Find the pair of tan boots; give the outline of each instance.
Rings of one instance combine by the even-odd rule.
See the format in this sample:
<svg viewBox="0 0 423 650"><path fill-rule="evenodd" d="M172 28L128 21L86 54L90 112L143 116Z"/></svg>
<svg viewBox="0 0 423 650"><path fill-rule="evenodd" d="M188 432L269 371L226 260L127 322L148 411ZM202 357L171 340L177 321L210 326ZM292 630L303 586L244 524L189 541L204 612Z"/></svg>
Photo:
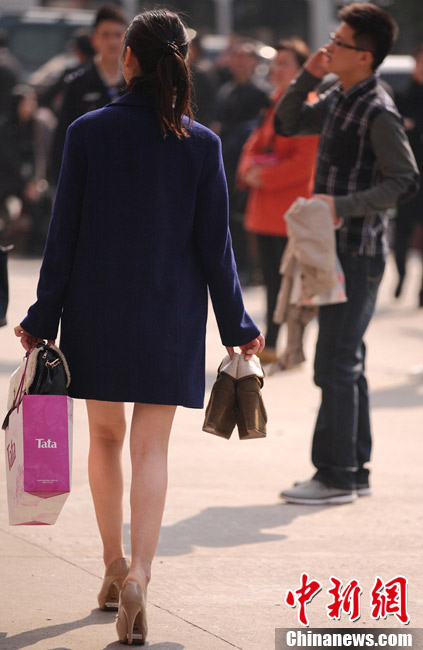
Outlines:
<svg viewBox="0 0 423 650"><path fill-rule="evenodd" d="M219 366L217 378L213 386L206 412L203 427L204 431L229 439L236 425L238 426L239 436L241 440L266 437L266 430L267 416L261 392L264 374L260 361L255 354L247 362L242 354L234 353L232 360L227 355Z"/></svg>

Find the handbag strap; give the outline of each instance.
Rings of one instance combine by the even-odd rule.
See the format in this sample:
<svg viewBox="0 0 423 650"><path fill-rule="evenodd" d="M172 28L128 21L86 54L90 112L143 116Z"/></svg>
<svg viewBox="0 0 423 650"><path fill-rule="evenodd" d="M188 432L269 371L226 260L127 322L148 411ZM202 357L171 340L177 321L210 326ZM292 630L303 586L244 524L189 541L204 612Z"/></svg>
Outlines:
<svg viewBox="0 0 423 650"><path fill-rule="evenodd" d="M30 354L32 350L32 348L30 348L26 355L26 361L24 369L21 380L12 405L12 410L19 404L22 398L23 394L23 390L25 377L27 369Z"/></svg>
<svg viewBox="0 0 423 650"><path fill-rule="evenodd" d="M5 431L9 424L9 419L11 414L15 409L19 409L20 402L22 398L23 394L24 381L30 354L33 348L31 348L27 353L26 358L27 356L23 374L11 408L9 410L2 424L2 429Z"/></svg>

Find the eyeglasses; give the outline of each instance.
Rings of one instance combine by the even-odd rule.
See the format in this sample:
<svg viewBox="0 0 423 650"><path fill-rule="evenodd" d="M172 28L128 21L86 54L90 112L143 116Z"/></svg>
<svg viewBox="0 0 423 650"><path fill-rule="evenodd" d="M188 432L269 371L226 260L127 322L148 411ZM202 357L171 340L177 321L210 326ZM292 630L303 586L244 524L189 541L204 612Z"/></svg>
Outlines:
<svg viewBox="0 0 423 650"><path fill-rule="evenodd" d="M351 45L341 42L335 33L330 33L330 41L337 47L353 50L360 51L370 51L365 48L363 48Z"/></svg>

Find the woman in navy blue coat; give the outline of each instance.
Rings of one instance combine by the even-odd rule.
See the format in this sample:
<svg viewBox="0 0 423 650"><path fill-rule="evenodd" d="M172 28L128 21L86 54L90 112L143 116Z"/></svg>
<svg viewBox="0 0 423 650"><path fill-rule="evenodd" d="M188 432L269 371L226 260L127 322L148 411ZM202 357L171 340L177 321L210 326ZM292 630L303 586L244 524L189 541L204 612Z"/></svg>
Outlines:
<svg viewBox="0 0 423 650"><path fill-rule="evenodd" d="M123 70L130 92L106 107L80 117L68 129L58 189L42 265L36 302L15 332L27 349L41 339L54 340L61 322L61 346L71 369L70 396L87 399L90 432L89 479L104 549L106 573L98 604L104 609L116 603L119 590L118 636L121 641L131 643L134 633L146 637L145 596L159 534L166 493L168 440L176 405L203 407L205 338L209 290L222 341L232 354L234 346L240 346L247 358L262 349L265 341L245 310L235 266L228 227L227 193L219 140L211 131L189 120L189 77L185 59L188 51L188 34L177 15L161 10L142 13L133 20L124 39ZM123 481L121 451L126 428L123 402L134 402L131 436L132 480L131 491L131 565L123 558L122 515Z"/></svg>

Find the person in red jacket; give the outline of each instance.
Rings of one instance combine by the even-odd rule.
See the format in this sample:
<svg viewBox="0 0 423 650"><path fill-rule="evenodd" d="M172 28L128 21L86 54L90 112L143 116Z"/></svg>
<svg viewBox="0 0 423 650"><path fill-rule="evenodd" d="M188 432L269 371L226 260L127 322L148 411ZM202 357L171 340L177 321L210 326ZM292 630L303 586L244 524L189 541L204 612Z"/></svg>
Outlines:
<svg viewBox="0 0 423 650"><path fill-rule="evenodd" d="M272 96L272 104L265 115L261 126L254 131L244 146L238 169L238 183L250 189L244 226L248 232L256 233L260 263L267 293L267 323L266 348L260 355L263 363L276 361L276 348L279 325L273 324L273 314L280 285L279 265L287 241L286 226L283 216L293 202L300 196L307 198L312 194L315 162L318 145L318 136L288 138L276 135L273 125L274 117L274 107L307 58L309 50L304 42L299 39L294 38L289 40L280 41L277 47L277 53L272 64L270 74L275 90Z"/></svg>

